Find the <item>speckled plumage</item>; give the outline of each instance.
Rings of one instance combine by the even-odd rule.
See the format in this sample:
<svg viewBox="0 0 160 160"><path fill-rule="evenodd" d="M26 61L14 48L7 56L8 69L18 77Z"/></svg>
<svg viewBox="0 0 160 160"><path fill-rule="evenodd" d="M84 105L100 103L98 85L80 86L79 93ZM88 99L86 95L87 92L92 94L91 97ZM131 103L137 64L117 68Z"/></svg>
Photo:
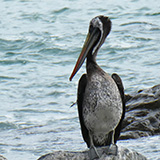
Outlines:
<svg viewBox="0 0 160 160"><path fill-rule="evenodd" d="M122 102L120 94L117 86L113 79L106 73L96 65L93 63L88 64L92 66L90 71L88 68L87 80L87 84L85 90L83 102L83 109L83 113L84 123L92 135L94 144L99 146L103 146L106 142L108 137L107 135L109 132L114 130L118 124L121 118L122 114Z"/></svg>

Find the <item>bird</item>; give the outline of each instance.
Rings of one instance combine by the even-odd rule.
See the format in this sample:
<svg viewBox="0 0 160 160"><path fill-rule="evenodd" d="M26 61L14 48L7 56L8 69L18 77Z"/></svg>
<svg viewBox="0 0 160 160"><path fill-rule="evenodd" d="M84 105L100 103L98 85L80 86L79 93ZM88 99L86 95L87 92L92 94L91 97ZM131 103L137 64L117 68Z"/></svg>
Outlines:
<svg viewBox="0 0 160 160"><path fill-rule="evenodd" d="M90 21L88 34L87 36L81 52L71 75L69 79L72 80L75 75L81 67L86 58L86 72L88 73L82 75L79 81L78 86L77 99L79 119L83 138L87 145L89 149L89 156L91 160L96 158L100 158L101 155L97 152L97 147L107 146L114 146L119 138L125 113L125 100L124 89L121 78L115 73L110 76L110 75L100 68L96 61L96 57L99 50L106 38L109 34L111 30L112 22L107 16L100 15L95 17Z"/></svg>

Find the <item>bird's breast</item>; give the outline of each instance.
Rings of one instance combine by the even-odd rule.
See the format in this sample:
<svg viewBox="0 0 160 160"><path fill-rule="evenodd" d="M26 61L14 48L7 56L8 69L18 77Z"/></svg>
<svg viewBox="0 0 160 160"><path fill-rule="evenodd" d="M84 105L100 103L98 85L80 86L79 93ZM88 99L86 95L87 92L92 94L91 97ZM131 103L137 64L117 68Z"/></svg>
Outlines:
<svg viewBox="0 0 160 160"><path fill-rule="evenodd" d="M122 103L119 91L116 85L112 79L108 75L104 76L99 75L95 74L88 80L87 85L85 91L83 105L83 114L84 122L87 128L92 132L96 134L107 133L115 129L120 120L122 113Z"/></svg>

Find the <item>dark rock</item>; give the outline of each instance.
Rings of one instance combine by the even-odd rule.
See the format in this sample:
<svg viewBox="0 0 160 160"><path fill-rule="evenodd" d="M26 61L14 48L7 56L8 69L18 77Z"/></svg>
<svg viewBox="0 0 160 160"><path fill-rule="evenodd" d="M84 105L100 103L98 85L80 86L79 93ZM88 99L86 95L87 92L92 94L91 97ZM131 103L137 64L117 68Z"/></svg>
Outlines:
<svg viewBox="0 0 160 160"><path fill-rule="evenodd" d="M88 153L87 151L79 152L60 151L56 151L52 153L50 153L42 156L37 160L89 160ZM147 158L146 158L140 154L134 151L132 151L122 147L118 147L118 152L117 156L111 155L107 155L104 153L99 160L123 160L121 159L126 160L147 160ZM100 148L99 149L99 150L103 150L104 148L102 147Z"/></svg>
<svg viewBox="0 0 160 160"><path fill-rule="evenodd" d="M153 87L148 89L140 90L136 93L132 95L127 95L126 102L126 113L125 118L123 122L123 127L121 134L120 139L133 139L148 136L156 135L160 134L160 85L157 85Z"/></svg>
<svg viewBox="0 0 160 160"><path fill-rule="evenodd" d="M131 95L125 95L126 101L126 111L125 118L123 122L122 130L121 134L120 139L134 139L142 137L156 135L160 135L160 85L157 85L153 87L148 89L140 90L136 93ZM89 160L88 153L87 151L81 152L55 151L57 152L50 153L39 158L38 160L63 160L61 159L68 160ZM121 160L119 159L128 160L146 160L146 158L138 153L121 147L118 147L118 155L116 156L103 154L100 160Z"/></svg>

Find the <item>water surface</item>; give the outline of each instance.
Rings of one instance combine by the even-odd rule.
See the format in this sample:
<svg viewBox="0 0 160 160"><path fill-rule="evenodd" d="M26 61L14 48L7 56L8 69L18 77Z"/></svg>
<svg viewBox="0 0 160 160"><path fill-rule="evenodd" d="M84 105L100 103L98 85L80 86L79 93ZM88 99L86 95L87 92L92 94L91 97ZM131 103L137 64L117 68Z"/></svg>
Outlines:
<svg viewBox="0 0 160 160"><path fill-rule="evenodd" d="M112 31L105 43L99 52L97 59L98 64L108 73L117 72L121 77L124 84L126 93L130 93L141 89L150 87L159 83L160 76L159 72L160 68L159 43L160 43L160 10L159 12L160 5L159 1L143 0L118 1L112 0L105 1L63 0L57 1L47 0L43 1L23 0L1 0L0 29L0 107L1 111L0 116L0 153L10 160L34 160L42 155L55 150L66 150L79 151L87 148L81 136L76 106L71 108L70 105L76 101L77 84L80 77L85 71L85 64L74 78L72 82L68 80L85 39L88 29L89 20L98 15L104 15L109 16L112 21ZM159 136L156 136L135 140L120 141L119 144L135 150L145 155L150 159L156 159L160 158L160 153Z"/></svg>

